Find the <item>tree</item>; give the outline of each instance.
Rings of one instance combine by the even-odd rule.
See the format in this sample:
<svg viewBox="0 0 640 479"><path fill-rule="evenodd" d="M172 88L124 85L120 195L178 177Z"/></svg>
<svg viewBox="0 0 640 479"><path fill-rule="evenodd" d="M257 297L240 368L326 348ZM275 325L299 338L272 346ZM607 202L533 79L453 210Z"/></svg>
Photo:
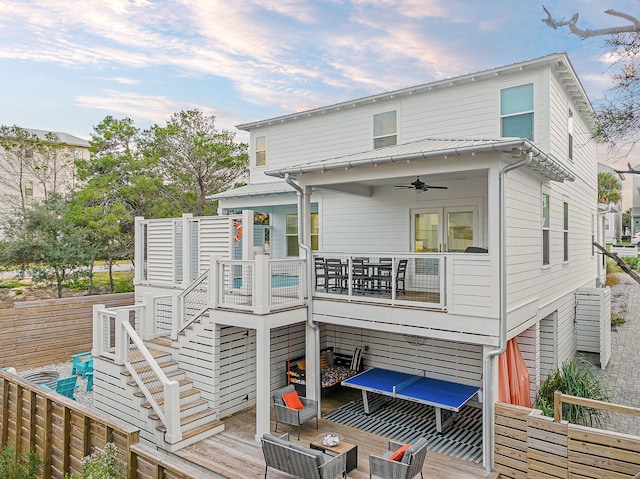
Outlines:
<svg viewBox="0 0 640 479"><path fill-rule="evenodd" d="M0 260L6 267L23 271L30 271L34 281L43 281L54 284L59 298L62 297L63 288L75 279L89 263L91 256L91 246L82 228L77 227L69 217L67 203L64 198L56 194L51 194L47 199L28 208L23 219L9 219L9 227L5 231L7 238L0 252Z"/></svg>
<svg viewBox="0 0 640 479"><path fill-rule="evenodd" d="M598 202L606 204L613 203L618 203L622 197L621 188L621 184L614 174L610 172L598 172Z"/></svg>
<svg viewBox="0 0 640 479"><path fill-rule="evenodd" d="M583 39L599 36L607 36L605 43L610 49L610 58L614 60L611 68L619 67L612 75L615 86L608 91L606 97L596 105L597 117L599 124L597 135L602 139L619 148L626 146L629 152L638 141L640 129L640 20L629 14L610 9L603 13L630 21L630 25L592 30L578 28L579 13L574 14L570 20L556 20L547 9L543 7L548 16L542 21L555 29L567 26L571 33Z"/></svg>
<svg viewBox="0 0 640 479"><path fill-rule="evenodd" d="M234 142L236 133L215 129L215 116L206 116L198 110L189 110L174 114L164 127L155 125L146 133L145 150L146 156L156 158L161 169L179 202L179 208L184 212L190 212L197 216L215 213L214 205L206 196L225 190L245 178L248 161L247 144Z"/></svg>

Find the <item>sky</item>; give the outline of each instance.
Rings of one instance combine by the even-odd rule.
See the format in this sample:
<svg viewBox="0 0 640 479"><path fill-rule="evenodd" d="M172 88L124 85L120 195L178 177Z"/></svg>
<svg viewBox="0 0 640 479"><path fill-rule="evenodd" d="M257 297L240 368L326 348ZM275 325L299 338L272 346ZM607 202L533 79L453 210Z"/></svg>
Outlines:
<svg viewBox="0 0 640 479"><path fill-rule="evenodd" d="M175 0L0 0L0 124L63 132L89 140L93 130L107 115L132 119L141 130L154 124L165 125L173 113L194 108L216 117L216 127L235 132L239 141L248 141L247 133L236 130L236 125L519 62L558 52L566 51L591 101L597 102L611 86L608 51L602 37L581 40L564 29L554 30L541 21L546 16L541 3L557 18L569 18L579 12L579 27L594 29L630 24L627 20L603 13L608 8L640 17L640 3L636 0L354 0ZM628 160L607 160L605 151L601 159L622 169Z"/></svg>

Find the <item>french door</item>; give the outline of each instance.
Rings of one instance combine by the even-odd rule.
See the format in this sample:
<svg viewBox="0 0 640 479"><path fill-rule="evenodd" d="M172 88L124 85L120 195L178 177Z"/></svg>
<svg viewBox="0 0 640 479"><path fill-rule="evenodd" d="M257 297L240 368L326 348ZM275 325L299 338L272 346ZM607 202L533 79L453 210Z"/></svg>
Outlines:
<svg viewBox="0 0 640 479"><path fill-rule="evenodd" d="M452 207L412 210L412 251L419 253L464 252L467 247L475 245L478 237L478 206L457 206ZM440 258L417 258L412 271L416 285L423 285L422 289L430 290L439 285L440 265Z"/></svg>

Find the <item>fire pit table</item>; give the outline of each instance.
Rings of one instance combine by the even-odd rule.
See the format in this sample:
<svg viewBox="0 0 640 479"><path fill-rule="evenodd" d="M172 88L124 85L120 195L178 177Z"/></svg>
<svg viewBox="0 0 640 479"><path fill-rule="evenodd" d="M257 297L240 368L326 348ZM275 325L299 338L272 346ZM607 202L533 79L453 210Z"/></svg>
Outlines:
<svg viewBox="0 0 640 479"><path fill-rule="evenodd" d="M55 391L57 382L59 378L59 371L41 371L27 374L22 378L31 382L48 387L50 389Z"/></svg>

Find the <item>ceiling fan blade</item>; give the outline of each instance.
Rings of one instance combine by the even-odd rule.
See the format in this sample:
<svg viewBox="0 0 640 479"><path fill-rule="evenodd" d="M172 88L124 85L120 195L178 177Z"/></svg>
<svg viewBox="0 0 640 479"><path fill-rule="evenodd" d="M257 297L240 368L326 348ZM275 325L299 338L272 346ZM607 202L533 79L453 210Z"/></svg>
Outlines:
<svg viewBox="0 0 640 479"><path fill-rule="evenodd" d="M425 185L425 189L448 189L448 187L444 186L437 186Z"/></svg>

